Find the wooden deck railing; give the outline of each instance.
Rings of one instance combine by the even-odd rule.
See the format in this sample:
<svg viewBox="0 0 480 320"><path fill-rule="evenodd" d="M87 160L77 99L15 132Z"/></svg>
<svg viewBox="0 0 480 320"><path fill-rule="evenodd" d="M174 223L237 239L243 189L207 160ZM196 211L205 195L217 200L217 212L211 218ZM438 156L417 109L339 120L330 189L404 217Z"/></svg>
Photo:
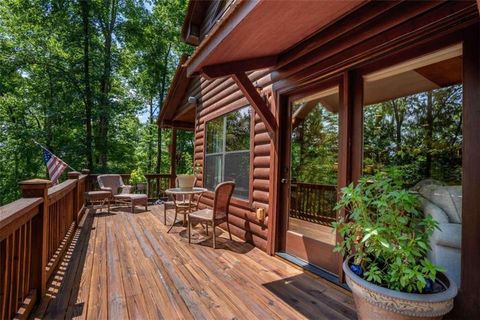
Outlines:
<svg viewBox="0 0 480 320"><path fill-rule="evenodd" d="M149 200L155 200L165 196L165 190L169 188L174 186L174 182L173 175L169 174L161 174L151 173L144 175L146 179L146 191ZM98 190L99 188L97 180L98 174L90 174L88 183L90 190ZM130 174L120 174L124 183L127 185L130 184ZM144 190L140 190L140 193L144 193Z"/></svg>
<svg viewBox="0 0 480 320"><path fill-rule="evenodd" d="M291 184L291 194L290 217L325 225L330 225L336 218L336 212L334 209L337 199L337 193L336 186L332 185L323 185L297 182Z"/></svg>
<svg viewBox="0 0 480 320"><path fill-rule="evenodd" d="M45 295L47 282L69 243L84 210L83 203L83 194L86 190L86 176L76 172L71 172L68 180L51 188L50 181L37 179L20 182L23 198L0 208L0 319L27 318L35 303Z"/></svg>
<svg viewBox="0 0 480 320"><path fill-rule="evenodd" d="M166 196L165 191L167 189L174 186L174 182L173 175L169 174L145 174L147 181L147 193L149 199L156 199L161 198Z"/></svg>

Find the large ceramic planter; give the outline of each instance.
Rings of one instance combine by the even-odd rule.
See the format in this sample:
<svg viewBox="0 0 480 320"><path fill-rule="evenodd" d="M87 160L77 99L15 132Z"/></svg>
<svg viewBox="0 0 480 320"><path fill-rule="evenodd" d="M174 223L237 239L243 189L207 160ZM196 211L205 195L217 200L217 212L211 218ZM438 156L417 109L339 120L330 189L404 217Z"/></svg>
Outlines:
<svg viewBox="0 0 480 320"><path fill-rule="evenodd" d="M347 259L342 266L345 273L347 282L352 291L359 319L362 320L401 320L440 319L453 308L453 299L457 293L457 286L445 274L438 274L438 280L445 284L446 290L440 293L426 294L422 294L408 293L392 290L378 286L363 279L351 271Z"/></svg>
<svg viewBox="0 0 480 320"><path fill-rule="evenodd" d="M182 175L177 175L178 183L178 187L182 190L192 190L195 182L195 177L196 176L192 175L180 174Z"/></svg>

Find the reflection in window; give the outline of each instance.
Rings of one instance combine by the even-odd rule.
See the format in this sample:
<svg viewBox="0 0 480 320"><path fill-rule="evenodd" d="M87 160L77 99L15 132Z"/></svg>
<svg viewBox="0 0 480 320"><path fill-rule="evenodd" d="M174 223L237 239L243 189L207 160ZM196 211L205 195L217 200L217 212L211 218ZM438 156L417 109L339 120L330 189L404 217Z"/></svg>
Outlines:
<svg viewBox="0 0 480 320"><path fill-rule="evenodd" d="M335 235L330 228L331 224L336 218L336 213L334 209L337 197L337 183L338 163L339 97L338 86L305 97L293 103L292 108L291 137L291 167L290 206L288 230L301 234L307 237L333 245L335 241Z"/></svg>
<svg viewBox="0 0 480 320"><path fill-rule="evenodd" d="M205 187L210 190L214 190L217 184L223 181L234 181L236 185L234 192L234 196L241 198L248 199L249 193L250 150L250 107L246 107L221 117L208 122L207 127L205 162Z"/></svg>
<svg viewBox="0 0 480 320"><path fill-rule="evenodd" d="M461 45L457 45L423 56L364 77L365 96L364 119L364 155L363 168L364 174L373 174L381 171L396 176L403 182L405 187L417 192L422 203L423 212L432 216L439 224L440 229L435 231L430 240L431 249L429 256L434 263L445 268L447 273L456 283L460 284L461 243L462 211L461 207L462 191L462 59Z"/></svg>

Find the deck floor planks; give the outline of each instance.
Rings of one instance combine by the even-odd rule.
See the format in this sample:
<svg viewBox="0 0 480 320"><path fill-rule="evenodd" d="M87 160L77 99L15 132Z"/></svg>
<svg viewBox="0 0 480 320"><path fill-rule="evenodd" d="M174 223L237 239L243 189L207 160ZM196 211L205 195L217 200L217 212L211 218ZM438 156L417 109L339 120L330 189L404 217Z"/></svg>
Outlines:
<svg viewBox="0 0 480 320"><path fill-rule="evenodd" d="M114 223L112 220L108 220L106 225L107 227L106 233L107 239L107 270L108 276L107 280L108 288L108 315L110 319L123 319L128 318L128 312L123 283L120 260L120 255L119 253L117 239L115 235Z"/></svg>
<svg viewBox="0 0 480 320"><path fill-rule="evenodd" d="M232 243L224 231L220 237L218 250L211 249L211 240L198 244L188 245L183 229L180 225L174 227L171 233L166 233L168 226L163 226L163 216L161 207L153 206L150 212L140 212L133 214L116 210L110 214L85 214L85 229L92 229L82 231L66 272L57 294L38 308L37 317L42 318L54 314L55 318L122 319L302 319L306 318L325 319L352 319L356 317L351 296L342 289L305 273L278 258L268 256L260 250L236 238ZM169 211L167 224L171 223L173 216Z"/></svg>
<svg viewBox="0 0 480 320"><path fill-rule="evenodd" d="M92 278L93 262L95 254L95 245L97 232L97 226L99 219L95 219L91 214L84 214L84 228L88 228L90 230L82 230L82 234L89 237L85 240L87 244L84 265L79 267L80 273L76 278L81 280L73 285L78 287L78 291L77 295L71 298L67 312L66 318L85 319L87 314L91 281Z"/></svg>
<svg viewBox="0 0 480 320"><path fill-rule="evenodd" d="M89 300L87 312L87 319L108 319L108 304L107 269L107 257L106 220L108 219L98 219L96 230L95 253L93 259L93 268L89 296Z"/></svg>

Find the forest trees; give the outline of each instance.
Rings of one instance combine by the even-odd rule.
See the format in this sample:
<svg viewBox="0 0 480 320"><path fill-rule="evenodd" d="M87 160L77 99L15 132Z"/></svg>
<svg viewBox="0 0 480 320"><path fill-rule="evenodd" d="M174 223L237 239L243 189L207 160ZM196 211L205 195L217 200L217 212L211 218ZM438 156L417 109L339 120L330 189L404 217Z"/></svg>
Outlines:
<svg viewBox="0 0 480 320"><path fill-rule="evenodd" d="M167 150L168 134L157 144L159 134L155 121L180 55L188 50L178 37L186 6L186 0L28 0L1 0L0 8L0 206L18 196L17 182L23 179L46 176L40 149L31 141L35 138L76 169L89 168L95 172L116 172L127 173L139 168L145 172L168 171L168 155L157 156L157 149Z"/></svg>
<svg viewBox="0 0 480 320"><path fill-rule="evenodd" d="M411 187L422 180L431 178L449 185L461 185L462 173L462 85L454 85L397 98L364 107L363 148L363 170L366 175L382 171L400 176L406 187ZM299 182L332 185L336 185L338 170L338 114L329 112L318 102L305 119L292 129L292 178Z"/></svg>
<svg viewBox="0 0 480 320"><path fill-rule="evenodd" d="M428 91L364 107L364 173L369 174L379 171L395 172L400 175L406 186L410 187L423 179L432 178L446 184L461 185L462 160L461 156L462 140L462 85L455 85L447 87Z"/></svg>

